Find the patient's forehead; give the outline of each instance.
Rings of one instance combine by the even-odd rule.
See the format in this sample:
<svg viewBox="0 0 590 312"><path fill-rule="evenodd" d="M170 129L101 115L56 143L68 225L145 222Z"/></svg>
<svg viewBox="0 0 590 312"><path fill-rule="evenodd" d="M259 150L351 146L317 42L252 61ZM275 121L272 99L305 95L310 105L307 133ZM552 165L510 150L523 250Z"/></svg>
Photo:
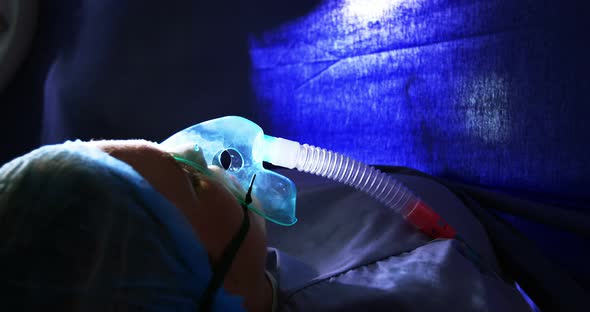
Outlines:
<svg viewBox="0 0 590 312"><path fill-rule="evenodd" d="M130 151L143 149L144 148L161 150L158 143L142 139L131 139L127 140L102 140L90 141L86 142L86 144L97 147L107 152L111 151L120 150L125 150Z"/></svg>

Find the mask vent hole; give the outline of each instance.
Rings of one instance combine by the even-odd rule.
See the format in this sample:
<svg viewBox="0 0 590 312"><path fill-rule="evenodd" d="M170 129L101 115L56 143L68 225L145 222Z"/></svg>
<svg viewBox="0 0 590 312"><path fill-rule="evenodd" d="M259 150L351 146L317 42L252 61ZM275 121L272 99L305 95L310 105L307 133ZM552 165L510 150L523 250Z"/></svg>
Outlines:
<svg viewBox="0 0 590 312"><path fill-rule="evenodd" d="M221 165L225 170L227 170L231 167L232 161L232 159L230 153L229 154L228 150L224 150L219 157Z"/></svg>
<svg viewBox="0 0 590 312"><path fill-rule="evenodd" d="M226 149L218 152L216 157L214 159L214 165L221 167L225 170L230 171L237 171L241 169L243 165L243 158L241 154L237 150L230 148L231 149Z"/></svg>

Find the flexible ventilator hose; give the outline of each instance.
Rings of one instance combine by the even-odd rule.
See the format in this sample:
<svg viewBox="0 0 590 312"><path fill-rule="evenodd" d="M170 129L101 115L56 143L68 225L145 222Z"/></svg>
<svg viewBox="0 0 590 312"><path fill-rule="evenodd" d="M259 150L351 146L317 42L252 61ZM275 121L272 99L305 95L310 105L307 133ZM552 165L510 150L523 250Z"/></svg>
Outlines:
<svg viewBox="0 0 590 312"><path fill-rule="evenodd" d="M305 144L300 147L295 168L301 171L325 177L345 184L367 194L398 213L402 214L402 210L416 201L415 195L397 180L373 167L368 166L346 156L321 148Z"/></svg>
<svg viewBox="0 0 590 312"><path fill-rule="evenodd" d="M343 183L365 193L401 215L409 222L427 234L435 238L455 238L465 246L467 250L460 250L464 256L471 260L482 270L483 261L477 252L465 242L461 236L425 203L399 181L371 166L362 163L341 154L307 144L299 145L299 149L295 163L295 168L300 171L324 177ZM492 267L491 272L498 277L502 278Z"/></svg>
<svg viewBox="0 0 590 312"><path fill-rule="evenodd" d="M265 147L264 160L278 166L294 169L328 178L349 185L370 196L401 215L410 223L427 234L435 238L455 238L456 231L423 201L416 196L399 181L373 167L369 166L345 156L328 150L305 144L301 145L297 142L265 135L264 137Z"/></svg>

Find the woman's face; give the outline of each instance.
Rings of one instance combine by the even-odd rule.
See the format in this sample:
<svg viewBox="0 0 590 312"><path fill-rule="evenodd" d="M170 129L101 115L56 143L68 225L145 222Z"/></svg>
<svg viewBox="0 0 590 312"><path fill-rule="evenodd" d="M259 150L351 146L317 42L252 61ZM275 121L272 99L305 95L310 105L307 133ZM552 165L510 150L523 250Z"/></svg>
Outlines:
<svg viewBox="0 0 590 312"><path fill-rule="evenodd" d="M200 175L198 181L192 179L193 174L182 167L172 158L168 152L162 150L157 144L144 141L98 141L88 143L100 148L112 156L125 162L131 166L139 173L159 192L181 210L191 224L197 235L199 240L206 248L212 265L218 262L223 251L240 227L244 217L243 209L233 193L241 192L225 180L223 169L211 168L217 178ZM248 210L251 225L249 231L240 248L224 281L224 287L228 292L244 297L247 305L249 300L257 300L259 290L256 285L267 285L264 269L266 250L266 241L265 222L263 218ZM206 167L206 162L198 160L200 165Z"/></svg>

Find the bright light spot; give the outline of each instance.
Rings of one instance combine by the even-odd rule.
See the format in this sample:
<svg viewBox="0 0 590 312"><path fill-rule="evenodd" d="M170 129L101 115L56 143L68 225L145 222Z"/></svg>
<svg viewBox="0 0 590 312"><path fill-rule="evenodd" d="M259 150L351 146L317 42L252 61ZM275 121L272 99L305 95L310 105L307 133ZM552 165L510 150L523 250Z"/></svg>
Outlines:
<svg viewBox="0 0 590 312"><path fill-rule="evenodd" d="M510 123L508 109L510 98L508 93L509 85L505 78L492 73L473 79L459 88L458 88L462 94L461 104L465 110L466 116L465 120L467 129L470 134L488 143L500 143L507 139L510 135Z"/></svg>
<svg viewBox="0 0 590 312"><path fill-rule="evenodd" d="M380 19L388 12L392 10L398 6L403 2L408 2L403 0L346 0L345 14L350 17L355 17L364 21L375 21Z"/></svg>

